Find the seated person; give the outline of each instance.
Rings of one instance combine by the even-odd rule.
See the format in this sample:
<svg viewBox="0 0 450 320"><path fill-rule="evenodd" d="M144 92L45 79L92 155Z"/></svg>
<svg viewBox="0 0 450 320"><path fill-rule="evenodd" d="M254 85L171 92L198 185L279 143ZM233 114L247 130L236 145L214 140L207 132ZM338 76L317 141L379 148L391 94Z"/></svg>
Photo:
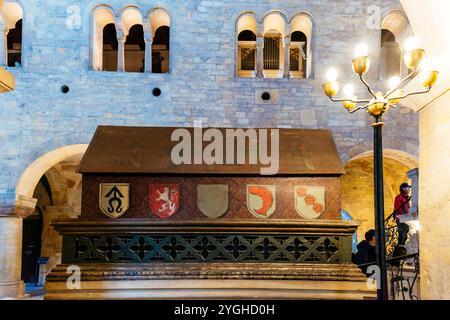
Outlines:
<svg viewBox="0 0 450 320"><path fill-rule="evenodd" d="M376 254L375 247L376 245L375 230L371 229L365 233L365 240L361 241L357 246L357 251L354 262L358 265L361 265L373 262L376 262ZM361 269L365 274L367 267L365 267Z"/></svg>

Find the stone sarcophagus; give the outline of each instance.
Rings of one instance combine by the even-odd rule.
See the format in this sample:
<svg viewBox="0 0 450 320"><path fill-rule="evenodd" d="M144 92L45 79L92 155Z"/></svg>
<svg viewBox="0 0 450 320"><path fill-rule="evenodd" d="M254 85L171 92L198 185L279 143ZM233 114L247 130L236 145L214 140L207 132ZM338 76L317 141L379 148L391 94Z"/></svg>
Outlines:
<svg viewBox="0 0 450 320"><path fill-rule="evenodd" d="M121 127L100 126L97 130L80 165L80 171L83 175L81 216L77 219L54 222L54 226L63 236L62 262L46 278L47 299L128 298L350 298L374 297L374 292L366 287L366 278L351 261L351 241L358 224L340 219L340 177L344 172L331 133L326 130L274 129L236 129ZM68 270L80 270L80 287L67 289Z"/></svg>

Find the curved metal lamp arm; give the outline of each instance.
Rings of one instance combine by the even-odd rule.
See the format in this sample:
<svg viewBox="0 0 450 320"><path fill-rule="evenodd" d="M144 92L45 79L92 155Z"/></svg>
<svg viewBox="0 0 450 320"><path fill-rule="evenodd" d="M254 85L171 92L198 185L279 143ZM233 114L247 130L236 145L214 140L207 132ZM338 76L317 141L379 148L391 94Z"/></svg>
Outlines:
<svg viewBox="0 0 450 320"><path fill-rule="evenodd" d="M338 99L331 97L329 98L334 102L342 102L349 101L353 103L359 104L364 103L368 103L372 100L356 100L340 98Z"/></svg>
<svg viewBox="0 0 450 320"><path fill-rule="evenodd" d="M402 95L404 96L396 97L389 100L401 100L406 98L410 96L422 94L428 93L431 89L433 87L429 86L431 87L427 87L427 89L422 91L414 92L408 94Z"/></svg>
<svg viewBox="0 0 450 320"><path fill-rule="evenodd" d="M400 81L400 82L397 86L397 87L389 91L384 97L386 99L393 93L403 86L406 81L412 78L417 75L417 69L416 67L413 71Z"/></svg>
<svg viewBox="0 0 450 320"><path fill-rule="evenodd" d="M351 114L356 112L360 110L364 110L368 108L371 104L365 104L367 105L357 107L351 110L349 110L347 111Z"/></svg>
<svg viewBox="0 0 450 320"><path fill-rule="evenodd" d="M373 90L372 90L370 86L365 80L363 76L364 75L359 75L360 79L364 84L367 88L370 94L376 99L377 97Z"/></svg>

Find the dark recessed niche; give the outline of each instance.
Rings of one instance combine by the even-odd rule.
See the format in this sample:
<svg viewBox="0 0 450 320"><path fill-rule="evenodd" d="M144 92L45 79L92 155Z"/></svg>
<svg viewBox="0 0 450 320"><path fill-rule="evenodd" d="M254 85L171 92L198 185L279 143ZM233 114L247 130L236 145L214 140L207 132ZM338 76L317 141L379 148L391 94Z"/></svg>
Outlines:
<svg viewBox="0 0 450 320"><path fill-rule="evenodd" d="M67 85L62 85L60 89L62 93L66 94L68 93L70 89Z"/></svg>
<svg viewBox="0 0 450 320"><path fill-rule="evenodd" d="M156 87L156 89L155 87L152 91L153 96L158 97L161 95L161 89Z"/></svg>
<svg viewBox="0 0 450 320"><path fill-rule="evenodd" d="M266 92L265 92L263 93L262 93L261 97L263 101L267 101L270 100L271 96L270 93Z"/></svg>

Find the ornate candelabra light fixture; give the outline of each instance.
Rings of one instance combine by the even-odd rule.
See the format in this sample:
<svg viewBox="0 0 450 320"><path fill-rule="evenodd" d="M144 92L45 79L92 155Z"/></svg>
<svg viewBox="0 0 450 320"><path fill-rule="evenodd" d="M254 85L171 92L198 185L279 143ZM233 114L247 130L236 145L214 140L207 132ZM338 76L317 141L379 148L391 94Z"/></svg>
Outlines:
<svg viewBox="0 0 450 320"><path fill-rule="evenodd" d="M353 113L359 110L367 110L374 118L379 118L392 107L396 107L401 101L409 96L428 93L437 80L439 72L436 69L431 60L425 58L425 50L418 48L418 42L416 38L412 37L406 40L405 46L404 63L411 71L405 78L401 79L397 76L392 77L389 81L390 90L385 93L373 90L364 78L364 75L369 71L371 62L368 52L368 46L363 43L358 45L355 50L356 56L352 62L353 70L367 88L372 98L359 100L354 94L354 89L353 85L349 84L344 87L344 98L335 98L339 90L339 84L337 81L338 74L336 69L329 69L327 73L327 82L323 83L323 88L325 95L335 102L342 102L344 107L349 113ZM417 92L405 93L403 87L407 81L417 76L420 72L420 81L425 89Z"/></svg>
<svg viewBox="0 0 450 320"><path fill-rule="evenodd" d="M404 63L411 71L403 80L396 76L389 80L390 90L385 93L374 91L363 77L369 71L371 62L368 53L368 45L360 44L355 48L356 57L352 60L353 70L370 93L371 98L359 100L354 94L354 87L350 83L344 87L344 98L335 98L339 90L338 75L334 68L327 71L327 81L323 85L324 94L335 102L342 102L344 107L350 114L360 110L366 110L375 120L372 126L374 130L374 201L376 240L376 259L379 275L377 282L377 292L379 300L388 300L386 257L386 234L385 229L383 175L382 128L384 124L381 120L384 113L398 105L401 101L409 96L428 93L437 80L439 74L436 68L430 60L426 60L424 50L419 48L417 39L413 37L407 40L405 44ZM417 76L418 74L424 90L409 93L405 93L403 88L407 81Z"/></svg>

